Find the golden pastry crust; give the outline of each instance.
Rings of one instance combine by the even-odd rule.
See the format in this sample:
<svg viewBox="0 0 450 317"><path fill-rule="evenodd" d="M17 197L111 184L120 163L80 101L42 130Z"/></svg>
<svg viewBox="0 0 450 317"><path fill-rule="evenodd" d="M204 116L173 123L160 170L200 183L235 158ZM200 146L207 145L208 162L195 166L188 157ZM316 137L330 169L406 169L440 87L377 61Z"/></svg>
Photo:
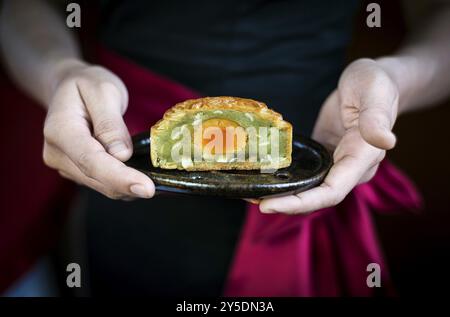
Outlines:
<svg viewBox="0 0 450 317"><path fill-rule="evenodd" d="M275 127L284 128L293 128L288 122L284 121L281 114L268 108L265 103L250 99L226 96L221 96L217 97L207 97L196 99L190 99L177 104L166 111L162 119L161 119L151 128L156 131L167 126L167 121L176 120L180 115L184 115L186 111L211 110L233 110L250 113L257 113L262 118L273 122Z"/></svg>
<svg viewBox="0 0 450 317"><path fill-rule="evenodd" d="M233 110L245 113L252 113L257 114L260 118L271 122L273 126L287 132L287 138L285 150L286 157L279 162L279 168L288 167L291 163L292 141L292 126L289 122L284 121L281 114L268 108L265 103L250 99L226 96L221 96L217 97L207 97L196 99L190 99L177 104L166 111L162 118L156 124L151 127L151 161L154 166L169 169L174 169L179 168L177 163L171 162L160 164L157 159L157 150L156 137L171 126L171 122L176 121L188 112L197 112L201 110ZM182 168L189 171L220 170L228 170L237 169L246 170L261 169L261 162L246 162L229 162L225 163L215 162L195 162L194 166Z"/></svg>

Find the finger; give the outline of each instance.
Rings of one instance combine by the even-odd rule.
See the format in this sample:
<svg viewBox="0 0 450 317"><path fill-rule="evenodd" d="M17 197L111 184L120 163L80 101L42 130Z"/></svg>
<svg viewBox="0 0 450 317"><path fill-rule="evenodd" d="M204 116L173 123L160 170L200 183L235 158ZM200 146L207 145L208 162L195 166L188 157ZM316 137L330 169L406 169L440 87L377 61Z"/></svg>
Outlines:
<svg viewBox="0 0 450 317"><path fill-rule="evenodd" d="M129 159L132 154L132 144L130 135L123 119L122 115L126 106L126 99L122 95L122 91L113 83L106 81L96 85L88 84L85 85L82 81L78 84L80 87L79 91L91 118L93 127L93 133L96 138L104 147L108 153L122 161Z"/></svg>
<svg viewBox="0 0 450 317"><path fill-rule="evenodd" d="M370 144L378 148L386 150L392 149L396 143L396 138L394 134L391 130L393 123L390 117L389 110L387 107L378 105L366 105L361 111L359 117L359 127L363 138Z"/></svg>
<svg viewBox="0 0 450 317"><path fill-rule="evenodd" d="M115 191L126 195L130 195L143 198L149 198L153 197L155 189L153 183L149 177L138 171L127 166L104 151L87 153L83 156L75 163L86 176L96 179L105 185L110 187Z"/></svg>
<svg viewBox="0 0 450 317"><path fill-rule="evenodd" d="M334 150L335 147L339 142L345 132L345 130L341 120L335 119L340 117L340 101L338 93L336 89L333 93L331 93L324 103L322 107L317 120L312 134L312 138L317 141L323 145L329 150Z"/></svg>
<svg viewBox="0 0 450 317"><path fill-rule="evenodd" d="M378 148L387 150L393 148L396 142L395 136L391 130L395 121L398 105L398 92L396 87L392 82L388 75L378 69L375 63L371 62L361 62L349 67L344 73L339 83L339 92L341 103L341 114L342 120L346 129L359 126L362 137L370 144Z"/></svg>
<svg viewBox="0 0 450 317"><path fill-rule="evenodd" d="M322 185L302 193L295 195L281 197L263 200L260 204L260 211L265 212L304 213L336 205L343 200L348 193L357 185L363 175L383 157L380 154L380 150L366 143L361 137L357 128L353 128L346 133L337 147L334 153L334 164L325 179Z"/></svg>
<svg viewBox="0 0 450 317"><path fill-rule="evenodd" d="M372 167L365 173L363 175L359 181L358 184L362 184L367 182L371 180L375 175L378 169L379 164L378 166L378 164Z"/></svg>
<svg viewBox="0 0 450 317"><path fill-rule="evenodd" d="M89 131L83 124L71 123L64 129L64 133L60 133L55 143L58 144L59 149L67 155L75 164L85 176L95 179L111 190L121 194L144 198L149 198L153 196L155 190L154 185L150 178L138 171L129 167L106 152L101 144L91 136Z"/></svg>
<svg viewBox="0 0 450 317"><path fill-rule="evenodd" d="M86 176L82 173L76 165L71 161L69 157L55 147L48 144L44 144L45 161L47 165L53 168L58 170L59 174L63 177L73 181L80 185L83 185L91 188L99 192L112 199L119 199L128 200L132 197L118 193L117 193L109 189L101 183L94 179Z"/></svg>
<svg viewBox="0 0 450 317"><path fill-rule="evenodd" d="M378 169L380 163L381 163L385 156L386 155L386 151L380 151L379 155L377 157L374 162L374 163L363 175L358 183L359 184L361 184L370 181L375 175Z"/></svg>
<svg viewBox="0 0 450 317"><path fill-rule="evenodd" d="M260 210L266 213L281 212L291 214L306 213L335 205L342 201L344 198L358 182L363 172L361 167L356 167L360 165L352 156L346 156L334 164L326 178L320 186L296 195L287 196L268 199L264 199L260 204Z"/></svg>

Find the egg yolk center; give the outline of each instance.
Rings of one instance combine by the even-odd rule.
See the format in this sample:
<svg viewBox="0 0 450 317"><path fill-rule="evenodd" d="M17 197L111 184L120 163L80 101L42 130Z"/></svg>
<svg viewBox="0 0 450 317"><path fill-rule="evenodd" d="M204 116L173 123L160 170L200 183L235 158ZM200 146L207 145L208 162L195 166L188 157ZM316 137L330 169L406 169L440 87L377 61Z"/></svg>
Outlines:
<svg viewBox="0 0 450 317"><path fill-rule="evenodd" d="M235 153L239 151L243 151L245 149L247 136L245 131L239 124L234 121L226 119L213 118L205 121L202 124L202 148L205 149L205 147L212 142L214 142L215 146L211 147L211 154L224 154ZM209 127L214 129L208 131ZM216 138L221 138L221 141Z"/></svg>

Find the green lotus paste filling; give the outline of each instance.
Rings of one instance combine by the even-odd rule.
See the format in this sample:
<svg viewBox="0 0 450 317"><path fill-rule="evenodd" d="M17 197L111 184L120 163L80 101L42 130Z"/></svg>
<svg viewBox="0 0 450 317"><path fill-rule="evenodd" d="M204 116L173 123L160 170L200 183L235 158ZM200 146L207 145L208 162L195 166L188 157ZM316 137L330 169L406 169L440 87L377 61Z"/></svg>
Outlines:
<svg viewBox="0 0 450 317"><path fill-rule="evenodd" d="M255 128L257 132L259 128L264 127L268 128L268 131L273 126L271 121L265 120L253 113L244 113L240 111L228 110L205 110L207 111L195 112L188 112L182 117L170 124L168 128L158 135L158 156L160 161L165 162L173 162L172 155L172 149L175 144L181 140L182 136L174 138L171 132L178 127L184 126L189 129L191 135L194 135L194 125L204 122L210 119L224 119L236 122L240 127L244 128L244 130L250 127ZM288 137L285 130L279 130L279 154L280 158L286 157L286 144ZM267 153L271 153L270 143L267 146ZM245 150L246 154L246 160L248 157L248 143ZM192 144L191 153L192 160L194 155L193 145ZM268 140L270 141L270 134L268 134Z"/></svg>

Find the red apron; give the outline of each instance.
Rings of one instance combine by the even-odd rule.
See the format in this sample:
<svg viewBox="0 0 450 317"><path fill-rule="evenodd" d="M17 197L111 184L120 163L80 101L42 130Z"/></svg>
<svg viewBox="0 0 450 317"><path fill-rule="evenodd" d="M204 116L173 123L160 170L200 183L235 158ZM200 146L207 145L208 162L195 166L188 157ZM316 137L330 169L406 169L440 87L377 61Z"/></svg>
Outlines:
<svg viewBox="0 0 450 317"><path fill-rule="evenodd" d="M280 214L260 214L258 206L249 204L247 216L226 285L225 296L338 296L342 295L369 296L381 291L367 287L367 266L371 263L379 263L381 270L381 283L384 294L394 294L389 275L388 270L377 240L370 211L390 212L419 209L421 205L421 198L412 183L397 169L385 160L380 166L376 176L368 183L356 187L339 206L318 211L310 215L289 216ZM200 97L198 93L173 81L156 74L104 49L100 49L98 54L99 62L119 76L128 88L130 99L125 121L132 134L147 130L149 126L161 118L164 112L176 103L186 99Z"/></svg>

